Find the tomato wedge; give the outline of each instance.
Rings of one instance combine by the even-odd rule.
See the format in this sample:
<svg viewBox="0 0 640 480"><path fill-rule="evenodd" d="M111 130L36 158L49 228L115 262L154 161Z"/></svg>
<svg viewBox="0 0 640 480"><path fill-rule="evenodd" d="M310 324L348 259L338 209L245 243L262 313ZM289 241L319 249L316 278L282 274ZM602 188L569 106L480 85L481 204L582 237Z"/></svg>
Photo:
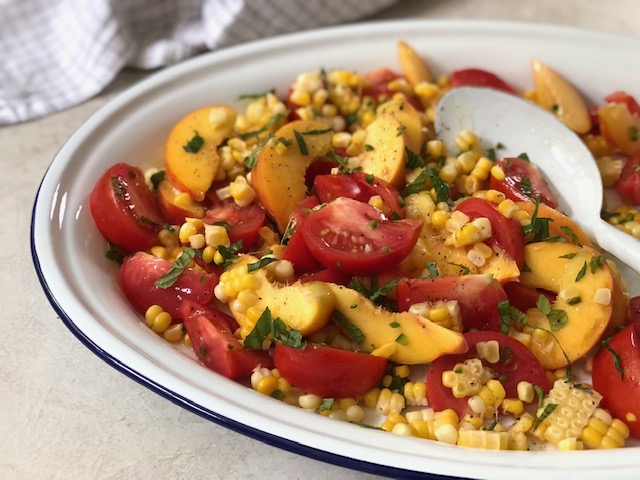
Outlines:
<svg viewBox="0 0 640 480"><path fill-rule="evenodd" d="M128 252L147 249L154 245L164 222L156 204L155 199L145 183L144 175L140 169L124 163L118 163L107 170L97 181L90 195L90 211L96 225L101 234L112 244Z"/></svg>
<svg viewBox="0 0 640 480"><path fill-rule="evenodd" d="M491 176L490 183L490 188L497 190L501 192L514 201L530 201L535 199L540 195L541 202L553 208L557 208L558 202L543 178L537 166L524 159L516 157L511 157L498 160L495 164L503 169L505 176L504 180L498 180L493 176Z"/></svg>
<svg viewBox="0 0 640 480"><path fill-rule="evenodd" d="M450 75L450 83L452 88L455 88L463 86L486 87L501 90L510 93L515 93L513 88L503 80L493 73L488 71L476 68L472 68L455 71Z"/></svg>
<svg viewBox="0 0 640 480"><path fill-rule="evenodd" d="M199 304L205 305L211 302L214 297L213 291L218 282L218 275L211 273L207 273L187 267L180 275L175 283L166 289L156 287L155 282L170 269L171 264L167 261L144 252L137 252L136 254L126 259L121 266L120 273L121 286L124 294L128 300L137 311L144 314L151 305L160 305L176 321L182 318L180 306L184 300L189 299Z"/></svg>
<svg viewBox="0 0 640 480"><path fill-rule="evenodd" d="M295 224L294 230L289 238L283 253L282 259L290 261L293 265L295 274L303 274L318 271L321 267L318 261L312 256L307 247L301 232L303 223L305 222L309 214L313 208L320 204L316 196L309 196L297 205L292 214Z"/></svg>
<svg viewBox="0 0 640 480"><path fill-rule="evenodd" d="M525 312L530 308L535 308L540 295L544 295L551 303L555 302L556 297L552 292L542 291L526 286L519 282L508 282L502 286L508 298L510 305L523 312Z"/></svg>
<svg viewBox="0 0 640 480"><path fill-rule="evenodd" d="M397 302L399 311L406 311L415 303L454 300L458 301L464 332L471 329L499 331L501 327L501 321L497 305L508 297L500 284L489 275L473 275L457 276L413 279L405 278L400 281L397 287Z"/></svg>
<svg viewBox="0 0 640 480"><path fill-rule="evenodd" d="M619 178L614 187L619 194L627 201L640 206L640 151L630 157L623 169Z"/></svg>
<svg viewBox="0 0 640 480"><path fill-rule="evenodd" d="M546 393L551 386L539 361L522 343L515 339L497 332L469 332L464 335L469 347L468 353L443 356L437 359L428 367L427 376L427 396L429 405L437 411L451 408L460 416L470 412L467 398L454 398L451 389L442 385L442 376L443 372L454 369L456 364L478 356L476 345L480 342L485 342L493 340L498 342L501 354L499 362L491 364L482 359L483 366L490 369L498 376L505 390L507 398L517 398L517 386L520 381L527 381L540 387Z"/></svg>
<svg viewBox="0 0 640 480"><path fill-rule="evenodd" d="M342 197L309 214L301 229L306 245L313 256L327 268L344 271L356 275L375 275L398 263L408 255L417 241L422 225L422 221L410 219L390 221L378 210L371 205L347 198Z"/></svg>
<svg viewBox="0 0 640 480"><path fill-rule="evenodd" d="M386 358L329 347L308 344L304 349L298 349L277 343L275 348L274 363L281 375L293 385L305 391L319 396L323 398L336 398L357 397L363 395L377 384L385 373L387 362Z"/></svg>
<svg viewBox="0 0 640 480"><path fill-rule="evenodd" d="M259 238L259 229L265 224L266 214L264 210L260 205L253 203L245 207L241 207L237 206L234 200L231 198L223 200L219 205L214 205L206 213L203 219L203 223L210 224L218 222L226 222L229 227L229 239L233 243L239 240L242 241L243 251L248 251L249 248L256 244Z"/></svg>
<svg viewBox="0 0 640 480"><path fill-rule="evenodd" d="M234 337L232 332L237 328L237 324L233 318L217 310L186 300L181 307L184 325L191 341L193 350L199 361L206 367L228 378L233 379L248 377L256 367L273 368L273 362L267 351L244 349L238 340Z"/></svg>
<svg viewBox="0 0 640 480"><path fill-rule="evenodd" d="M367 175L361 172L352 172L348 174L332 175L320 175L316 177L313 184L317 195L321 202L328 203L340 197L346 197L366 203L374 196L378 195L382 198L382 202L384 206L383 213L388 216L395 214L395 218L405 218L405 213L399 202L400 195L397 189L387 182L372 175Z"/></svg>
<svg viewBox="0 0 640 480"><path fill-rule="evenodd" d="M626 105L630 113L634 115L640 115L640 105L634 97L623 91L615 91L604 98L609 103L622 103Z"/></svg>
<svg viewBox="0 0 640 480"><path fill-rule="evenodd" d="M493 234L491 239L515 261L518 268L522 268L524 261L524 239L521 225L517 219L513 218L507 218L498 211L495 204L487 200L479 198L469 198L458 205L456 209L469 216L471 220L482 217L488 218L491 224Z"/></svg>
<svg viewBox="0 0 640 480"><path fill-rule="evenodd" d="M640 321L637 320L613 336L608 344L608 348L602 347L594 357L592 377L594 389L603 395L603 406L611 411L613 416L619 418L628 425L633 436L640 439ZM614 356L613 351L618 356L623 375L617 369L614 362ZM635 418L635 421L629 420Z"/></svg>

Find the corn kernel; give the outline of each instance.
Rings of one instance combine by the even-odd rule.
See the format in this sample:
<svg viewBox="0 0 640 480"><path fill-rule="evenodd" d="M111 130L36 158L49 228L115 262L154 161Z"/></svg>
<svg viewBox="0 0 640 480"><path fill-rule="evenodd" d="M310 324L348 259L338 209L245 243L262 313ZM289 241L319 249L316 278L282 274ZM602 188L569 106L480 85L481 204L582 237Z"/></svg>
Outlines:
<svg viewBox="0 0 640 480"><path fill-rule="evenodd" d="M491 168L491 176L494 178L499 181L503 181L505 178L505 173L503 169L499 166L495 165Z"/></svg>
<svg viewBox="0 0 640 480"><path fill-rule="evenodd" d="M152 330L157 333L161 333L165 331L170 325L172 321L171 314L163 311L154 318L151 327Z"/></svg>
<svg viewBox="0 0 640 480"><path fill-rule="evenodd" d="M169 327L163 332L163 336L168 342L173 343L177 343L182 339L183 335L183 326L180 322L180 324L176 324Z"/></svg>
<svg viewBox="0 0 640 480"><path fill-rule="evenodd" d="M164 311L162 307L158 305L153 305L149 307L145 313L145 319L147 323L147 324L150 328L153 324L154 319L161 313Z"/></svg>

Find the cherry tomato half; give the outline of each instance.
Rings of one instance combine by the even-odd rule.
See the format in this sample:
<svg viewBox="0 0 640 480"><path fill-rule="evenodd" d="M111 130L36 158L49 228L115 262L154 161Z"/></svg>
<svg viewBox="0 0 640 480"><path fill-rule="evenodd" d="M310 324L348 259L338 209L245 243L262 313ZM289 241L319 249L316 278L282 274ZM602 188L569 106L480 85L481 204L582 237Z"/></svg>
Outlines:
<svg viewBox="0 0 640 480"><path fill-rule="evenodd" d="M223 200L219 205L214 205L206 213L203 219L204 224L212 224L218 222L226 222L229 227L229 238L232 244L241 239L243 247L241 251L247 251L259 240L259 229L265 224L266 214L263 208L259 204L252 203L245 207L241 207L237 206L234 200L231 198Z"/></svg>
<svg viewBox="0 0 640 480"><path fill-rule="evenodd" d="M524 261L524 239L521 224L516 218L507 218L498 211L497 207L494 203L484 199L478 198L470 198L461 202L455 209L469 216L471 220L482 217L488 218L491 224L492 230L492 236L491 240L504 250L516 263L518 268L522 268Z"/></svg>
<svg viewBox="0 0 640 480"><path fill-rule="evenodd" d="M516 157L500 159L496 163L497 166L501 167L505 174L504 180L498 180L493 176L491 176L490 187L501 192L514 201L530 201L535 199L540 195L541 202L553 208L557 208L558 202L543 178L537 166L526 160Z"/></svg>
<svg viewBox="0 0 640 480"><path fill-rule="evenodd" d="M603 395L603 406L611 411L613 416L619 418L628 425L633 436L640 439L640 321L636 321L613 336L608 345L609 349L602 347L595 356L593 362L592 380L595 390ZM618 356L623 375L617 370L614 361L615 357L612 351ZM631 416L635 416L636 421L628 421Z"/></svg>
<svg viewBox="0 0 640 480"><path fill-rule="evenodd" d="M154 283L172 267L170 262L141 251L125 260L121 266L120 273L121 286L126 297L137 311L144 314L151 305L159 305L170 314L175 321L181 318L180 306L183 300L190 299L200 304L209 304L214 297L213 291L218 282L218 276L212 273L207 273L187 267L180 275L175 283L167 288L159 288Z"/></svg>
<svg viewBox="0 0 640 480"><path fill-rule="evenodd" d="M347 198L341 197L319 209L311 212L301 229L306 245L313 256L327 268L344 271L356 275L374 275L388 269L390 265L396 265L408 255L417 241L422 225L422 221L406 219L391 222L376 208L368 204Z"/></svg>
<svg viewBox="0 0 640 480"><path fill-rule="evenodd" d="M634 115L640 115L640 106L634 97L623 91L614 91L604 99L609 103L625 103L630 113Z"/></svg>
<svg viewBox="0 0 640 480"><path fill-rule="evenodd" d="M314 187L317 195L321 202L328 203L340 197L346 197L366 203L374 196L378 195L382 198L382 202L384 206L383 211L384 215L391 216L393 212L399 218L405 218L405 213L399 202L400 195L396 188L387 182L372 175L368 175L361 172L353 172L349 174L335 175L321 175L316 177L314 181Z"/></svg>
<svg viewBox="0 0 640 480"><path fill-rule="evenodd" d="M640 206L640 151L630 157L625 165L615 186L616 191L627 201Z"/></svg>
<svg viewBox="0 0 640 480"><path fill-rule="evenodd" d="M467 398L455 398L450 388L445 387L442 383L442 373L453 369L457 363L463 363L465 360L478 357L476 346L479 342L497 341L500 349L500 360L496 363L489 363L481 358L484 367L492 370L500 380L505 390L507 398L517 398L517 386L520 381L527 381L542 388L547 393L551 386L539 361L522 343L515 339L497 332L469 332L464 335L470 349L465 354L447 355L438 358L428 367L427 376L427 396L429 405L437 411L451 408L460 416L470 412Z"/></svg>
<svg viewBox="0 0 640 480"><path fill-rule="evenodd" d="M299 349L276 343L274 358L275 366L283 377L293 385L305 391L319 396L323 398L336 398L357 397L363 395L377 384L384 374L387 363L386 358L329 347L307 344L306 349Z"/></svg>
<svg viewBox="0 0 640 480"><path fill-rule="evenodd" d="M250 376L255 367L273 368L273 362L267 351L244 349L238 340L234 337L232 332L237 328L237 324L233 318L217 310L186 300L181 306L183 322L192 344L193 351L200 362L206 367L230 379L235 379Z"/></svg>
<svg viewBox="0 0 640 480"><path fill-rule="evenodd" d="M140 169L124 163L118 163L107 170L97 181L90 195L90 211L98 230L109 242L122 249L130 252L147 249L154 245L157 239L157 235L164 222L156 204L155 199L145 183L144 175Z"/></svg>
<svg viewBox="0 0 640 480"><path fill-rule="evenodd" d="M510 93L515 93L514 89L508 84L496 75L488 71L474 68L455 71L450 75L450 83L452 88L464 86L484 87L498 89Z"/></svg>
<svg viewBox="0 0 640 480"><path fill-rule="evenodd" d="M290 261L293 265L295 274L303 274L318 271L321 267L318 261L312 256L307 247L301 232L303 223L305 222L309 214L313 208L320 204L316 196L309 196L295 207L292 216L295 222L294 231L290 236L283 253L282 259Z"/></svg>
<svg viewBox="0 0 640 480"><path fill-rule="evenodd" d="M436 277L432 279L419 278L415 279L406 278L401 280L397 287L397 295L398 309L405 312L415 303L457 300L460 308L460 313L464 331L472 329L499 331L501 327L501 321L497 305L508 297L500 284L489 275L466 275L464 276Z"/></svg>

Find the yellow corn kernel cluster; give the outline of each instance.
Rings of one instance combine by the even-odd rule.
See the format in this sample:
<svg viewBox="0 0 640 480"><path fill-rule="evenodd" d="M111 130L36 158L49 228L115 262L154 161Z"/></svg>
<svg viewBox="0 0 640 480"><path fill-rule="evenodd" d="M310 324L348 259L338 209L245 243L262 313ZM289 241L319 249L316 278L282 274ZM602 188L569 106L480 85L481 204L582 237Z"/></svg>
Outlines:
<svg viewBox="0 0 640 480"><path fill-rule="evenodd" d="M419 406L423 407L428 405L427 394L427 390L426 383L421 381L416 382L409 381L404 385L403 394L405 398L405 402L407 406Z"/></svg>
<svg viewBox="0 0 640 480"><path fill-rule="evenodd" d="M464 363L459 363L455 365L453 370L443 372L442 377L442 384L446 387L452 389L453 395L457 398L461 398L470 397L479 393L482 387L493 377L493 373L484 367L480 359L475 358L465 360Z"/></svg>
<svg viewBox="0 0 640 480"><path fill-rule="evenodd" d="M481 242L492 237L492 228L489 219L485 217L479 217L463 225L451 234L445 241L455 247L459 247L471 245L477 242Z"/></svg>
<svg viewBox="0 0 640 480"><path fill-rule="evenodd" d="M247 106L244 113L237 116L235 125L235 129L238 133L261 132L255 135L254 140L267 138L272 133L286 121L287 106L273 93L268 93L259 97L250 102ZM282 115L282 120L275 122L272 120L278 115ZM268 124L269 128L265 128Z"/></svg>
<svg viewBox="0 0 640 480"><path fill-rule="evenodd" d="M217 182L227 178L232 180L244 173L245 169L244 161L251 153L253 147L247 144L243 139L235 137L228 140L226 144L218 148L218 154L220 158L220 167L215 178Z"/></svg>
<svg viewBox="0 0 640 480"><path fill-rule="evenodd" d="M229 185L229 192L235 203L240 207L245 207L252 203L256 197L256 193L253 187L248 182L245 176L239 175Z"/></svg>
<svg viewBox="0 0 640 480"><path fill-rule="evenodd" d="M365 394L363 400L366 407L373 408L383 415L387 415L392 412L395 413L400 413L405 407L405 398L402 394L392 391L386 387L381 389L377 387L375 387Z"/></svg>
<svg viewBox="0 0 640 480"><path fill-rule="evenodd" d="M462 332L462 323L458 301L454 300L450 301L422 302L410 306L409 312L419 315L441 326L458 332Z"/></svg>
<svg viewBox="0 0 640 480"><path fill-rule="evenodd" d="M613 209L612 213L617 214L608 219L608 222L617 228L637 238L640 238L640 213L637 208L627 204L623 204Z"/></svg>
<svg viewBox="0 0 640 480"><path fill-rule="evenodd" d="M505 398L506 394L503 386L500 381L494 379L490 379L479 389L478 393L472 396L468 400L468 404L473 412L485 418L491 418L495 416L496 411Z"/></svg>
<svg viewBox="0 0 640 480"><path fill-rule="evenodd" d="M510 446L509 438L510 436L507 432L483 430L460 430L458 433L457 445L467 447L494 450L508 450Z"/></svg>
<svg viewBox="0 0 640 480"><path fill-rule="evenodd" d="M281 400L285 400L287 396L292 390L290 383L282 377L277 369L270 369L262 367L258 367L254 369L250 378L251 385L253 389L262 394L276 398Z"/></svg>
<svg viewBox="0 0 640 480"><path fill-rule="evenodd" d="M478 241L473 244L467 253L467 259L474 265L478 267L484 266L489 259L494 255L494 250L483 242Z"/></svg>
<svg viewBox="0 0 640 480"><path fill-rule="evenodd" d="M628 426L620 420L612 417L610 413L603 409L597 408L589 419L586 425L580 434L580 438L586 447L592 449L596 449L619 448L624 446L625 440L629 437L630 433Z"/></svg>
<svg viewBox="0 0 640 480"><path fill-rule="evenodd" d="M151 330L160 335L167 341L171 343L177 343L181 341L185 341L186 333L182 323L171 324L173 320L171 314L163 310L162 306L156 305L151 305L145 313L146 324Z"/></svg>
<svg viewBox="0 0 640 480"><path fill-rule="evenodd" d="M599 393L591 389L574 384L565 379L559 379L554 382L553 387L545 398L537 413L539 424L543 438L547 441L557 446L562 439L573 437L578 437L585 427L601 401L602 397Z"/></svg>

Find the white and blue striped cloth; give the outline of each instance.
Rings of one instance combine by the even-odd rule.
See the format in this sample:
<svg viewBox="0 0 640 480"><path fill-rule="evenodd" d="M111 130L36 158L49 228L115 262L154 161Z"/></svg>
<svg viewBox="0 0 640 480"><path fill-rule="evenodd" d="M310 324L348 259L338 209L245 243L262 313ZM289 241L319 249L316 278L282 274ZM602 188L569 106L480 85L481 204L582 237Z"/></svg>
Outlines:
<svg viewBox="0 0 640 480"><path fill-rule="evenodd" d="M0 0L0 124L9 124L37 118L79 103L99 93L125 67L154 69L175 63L198 53L279 34L362 19L393 4L395 0L84 0Z"/></svg>

